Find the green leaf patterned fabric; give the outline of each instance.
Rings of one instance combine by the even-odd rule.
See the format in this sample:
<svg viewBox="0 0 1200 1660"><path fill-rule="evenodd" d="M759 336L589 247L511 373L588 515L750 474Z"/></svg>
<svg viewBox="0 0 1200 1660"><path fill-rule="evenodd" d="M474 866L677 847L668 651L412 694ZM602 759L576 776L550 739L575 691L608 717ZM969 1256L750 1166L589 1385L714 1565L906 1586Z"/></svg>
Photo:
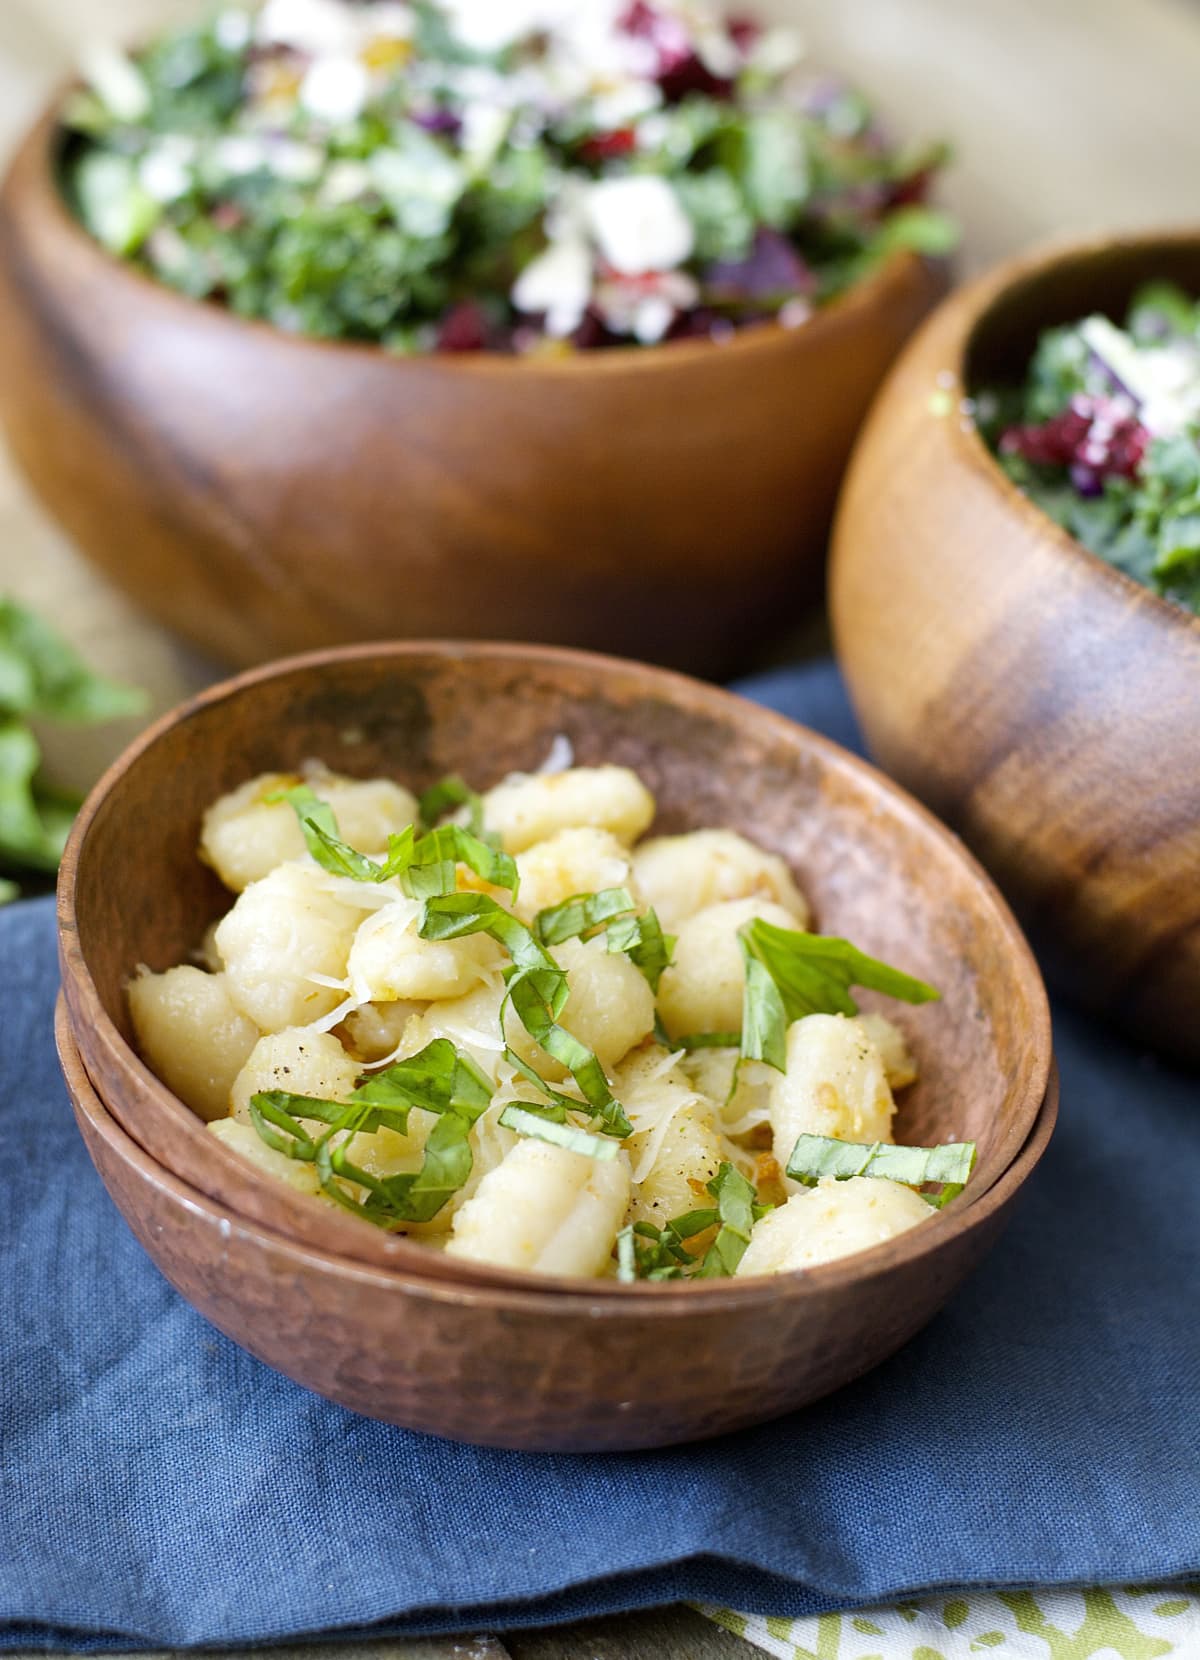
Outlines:
<svg viewBox="0 0 1200 1660"><path fill-rule="evenodd" d="M725 1629L781 1660L963 1660L994 1654L998 1660L1189 1660L1200 1653L1200 1584L1157 1587L984 1591L937 1596L881 1608L795 1619L747 1614L700 1604L697 1609Z"/></svg>

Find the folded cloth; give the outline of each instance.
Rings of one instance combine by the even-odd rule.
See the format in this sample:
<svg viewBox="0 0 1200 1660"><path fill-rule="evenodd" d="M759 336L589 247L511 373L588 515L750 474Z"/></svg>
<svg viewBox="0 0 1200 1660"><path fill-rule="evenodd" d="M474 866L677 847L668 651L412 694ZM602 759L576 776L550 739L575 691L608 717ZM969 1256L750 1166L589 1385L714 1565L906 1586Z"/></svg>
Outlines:
<svg viewBox="0 0 1200 1660"><path fill-rule="evenodd" d="M1056 1023L1063 1084L1062 1125L1003 1243L926 1332L877 1372L791 1419L692 1448L599 1457L523 1455L458 1446L368 1421L302 1391L237 1349L183 1304L146 1259L101 1189L72 1122L50 1036L56 977L50 902L36 900L0 913L4 1024L0 1031L0 1129L10 1177L0 1212L0 1645L116 1649L245 1644L325 1633L420 1633L539 1624L685 1599L790 1617L884 1601L943 1587L1160 1582L1200 1572L1200 1204L1200 1103L1194 1083L1069 1013ZM753 681L749 693L848 738L848 710L829 667Z"/></svg>

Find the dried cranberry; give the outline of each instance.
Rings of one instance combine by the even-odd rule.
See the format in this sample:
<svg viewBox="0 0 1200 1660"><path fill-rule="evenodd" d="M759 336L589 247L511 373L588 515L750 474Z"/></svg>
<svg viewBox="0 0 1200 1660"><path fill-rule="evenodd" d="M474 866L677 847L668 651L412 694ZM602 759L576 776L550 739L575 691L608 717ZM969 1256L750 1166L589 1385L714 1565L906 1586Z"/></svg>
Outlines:
<svg viewBox="0 0 1200 1660"><path fill-rule="evenodd" d="M487 318L481 307L471 301L463 301L454 305L443 316L438 326L436 349L448 353L486 350L490 343L490 332Z"/></svg>
<svg viewBox="0 0 1200 1660"><path fill-rule="evenodd" d="M598 164L606 160L627 156L636 149L636 132L630 127L624 127L609 132L595 134L582 141L578 152L580 159L587 163Z"/></svg>
<svg viewBox="0 0 1200 1660"><path fill-rule="evenodd" d="M654 76L667 103L678 102L690 94L701 94L716 98L728 97L732 90L732 81L713 74L696 53L687 29L679 19L658 10L644 0L634 0L619 19L618 26L630 35L648 42L654 49L657 59Z"/></svg>
<svg viewBox="0 0 1200 1660"><path fill-rule="evenodd" d="M1150 433L1124 405L1110 398L1080 394L1073 397L1065 409L1044 423L1012 426L1002 434L999 447L1002 454L1018 455L1035 465L1067 468L1073 486L1083 495L1099 494L1107 477L1136 477L1150 440Z"/></svg>
<svg viewBox="0 0 1200 1660"><path fill-rule="evenodd" d="M665 101L670 104L677 103L690 95L701 95L717 99L729 99L733 90L733 83L728 79L714 75L694 52L673 67L659 73L657 80Z"/></svg>
<svg viewBox="0 0 1200 1660"><path fill-rule="evenodd" d="M896 207L923 203L927 198L932 180L932 169L924 168L916 171L906 178L895 181L889 190L888 197L889 206Z"/></svg>
<svg viewBox="0 0 1200 1660"><path fill-rule="evenodd" d="M749 52L762 35L762 24L753 17L735 14L728 17L726 23L727 30L734 43L743 54Z"/></svg>
<svg viewBox="0 0 1200 1660"><path fill-rule="evenodd" d="M581 322L569 338L572 345L581 350L592 350L620 343L619 338L608 329L599 315L593 308L589 308Z"/></svg>

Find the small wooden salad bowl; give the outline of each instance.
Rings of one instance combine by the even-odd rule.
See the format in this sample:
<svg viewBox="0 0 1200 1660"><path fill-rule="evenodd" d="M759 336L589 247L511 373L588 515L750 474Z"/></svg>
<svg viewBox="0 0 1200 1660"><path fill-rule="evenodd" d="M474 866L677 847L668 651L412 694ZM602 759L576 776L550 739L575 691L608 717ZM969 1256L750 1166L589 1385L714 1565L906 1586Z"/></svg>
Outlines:
<svg viewBox="0 0 1200 1660"><path fill-rule="evenodd" d="M880 764L962 833L1011 898L1040 945L1050 976L1086 1003L1120 1018L1134 1036L1195 1064L1200 1056L1200 619L1148 591L1086 550L1031 503L1000 471L961 404L976 388L1019 375L1041 330L1100 310L1119 319L1137 286L1161 278L1200 293L1200 232L1179 232L1077 243L1013 261L953 296L923 328L891 375L868 421L848 475L836 526L831 591L836 644L860 720Z"/></svg>
<svg viewBox="0 0 1200 1660"><path fill-rule="evenodd" d="M303 1385L358 1413L453 1439L530 1451L606 1451L656 1447L714 1436L794 1411L873 1368L924 1326L995 1241L1051 1137L1059 1092L1054 1070L1028 1140L994 1186L954 1218L950 1212L863 1255L801 1273L747 1280L648 1285L632 1300L609 1282L556 1281L551 1288L455 1283L346 1260L234 1215L151 1159L105 1109L79 1058L62 999L55 1028L67 1086L88 1151L117 1207L158 1268L191 1305L243 1348ZM663 1368L670 1355L686 1355L687 1365Z"/></svg>
<svg viewBox="0 0 1200 1660"><path fill-rule="evenodd" d="M263 1177L217 1139L147 1068L133 1049L124 985L142 962L157 970L182 961L232 899L196 856L201 813L217 796L263 770L294 768L313 756L350 775L391 774L420 789L450 771L482 788L515 769L535 768L559 733L568 736L580 765L614 761L635 768L657 796L659 829L732 826L788 859L814 907L818 925L938 986L943 1000L916 1010L887 1005L916 1048L923 1076L903 1097L897 1138L917 1143L975 1139L980 1159L966 1194L930 1225L940 1230L1001 1177L1026 1142L1043 1101L1051 1060L1049 1014L1038 970L1004 903L958 842L898 788L830 742L742 699L662 670L553 648L445 643L347 647L250 671L167 714L115 762L81 810L64 858L59 890L60 954L69 1020L84 1064L106 1108L152 1159L224 1208L312 1248L429 1277L529 1287L531 1276L464 1264ZM641 1288L612 1284L610 1293L636 1296Z"/></svg>
<svg viewBox="0 0 1200 1660"><path fill-rule="evenodd" d="M399 358L375 347L300 338L177 294L108 255L74 221L57 184L60 129L51 109L24 142L0 198L0 421L33 489L89 558L153 616L218 659L243 666L286 653L383 635L527 638L606 649L715 673L738 666L759 634L777 631L819 585L837 484L859 422L890 361L947 285L945 269L905 253L798 329L759 325L720 345L704 341L535 361L476 354Z"/></svg>

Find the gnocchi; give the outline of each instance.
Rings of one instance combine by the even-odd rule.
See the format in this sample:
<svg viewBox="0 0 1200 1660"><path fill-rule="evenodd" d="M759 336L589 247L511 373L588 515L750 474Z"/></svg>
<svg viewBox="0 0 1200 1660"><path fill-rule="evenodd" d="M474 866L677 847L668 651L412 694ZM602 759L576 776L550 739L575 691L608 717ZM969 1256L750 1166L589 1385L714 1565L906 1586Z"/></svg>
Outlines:
<svg viewBox="0 0 1200 1660"><path fill-rule="evenodd" d="M306 781L333 809L344 838L367 855L383 852L390 834L397 833L416 818L417 804L411 793L389 780L354 781L310 765L304 775L268 773L252 779L221 798L203 816L199 853L227 886L237 893L269 874L278 864L304 856L305 844L297 817L286 800L277 799L288 789Z"/></svg>
<svg viewBox="0 0 1200 1660"><path fill-rule="evenodd" d="M259 1039L258 1027L236 1006L223 973L208 973L190 965L180 965L158 975L142 968L128 986L130 1015L142 1053L156 1074L198 1114L208 1121L228 1112L231 1085Z"/></svg>
<svg viewBox="0 0 1200 1660"><path fill-rule="evenodd" d="M731 829L706 829L646 839L656 802L637 774L613 764L509 776L479 798L457 782L422 799L427 812L448 806L434 840L410 791L388 779L348 780L312 763L301 774L263 773L222 797L203 818L199 851L235 896L186 965L135 975L128 987L131 1020L145 1059L228 1148L264 1175L458 1257L540 1274L662 1278L800 1270L879 1242L933 1214L919 1192L925 1150L893 1147L894 1093L917 1078L908 1038L881 1013L847 1016L847 977L862 955L830 971L830 942L813 940L806 898L783 859ZM335 831L316 839L284 793L301 782L330 807ZM935 993L880 963L870 978L917 1002Z"/></svg>
<svg viewBox="0 0 1200 1660"><path fill-rule="evenodd" d="M360 913L331 893L316 867L289 860L248 886L217 927L213 941L222 961L230 998L241 1012L266 1033L319 1020L337 1006Z"/></svg>
<svg viewBox="0 0 1200 1660"><path fill-rule="evenodd" d="M735 1272L741 1277L813 1267L880 1244L929 1219L935 1213L918 1194L897 1182L858 1176L846 1180L824 1179L815 1186L793 1195L759 1222Z"/></svg>
<svg viewBox="0 0 1200 1660"><path fill-rule="evenodd" d="M634 772L620 766L576 767L549 774L515 775L493 788L483 799L485 827L499 835L507 852L521 853L566 829L585 827L609 832L619 843L629 846L649 827L655 812L654 798Z"/></svg>
<svg viewBox="0 0 1200 1660"><path fill-rule="evenodd" d="M775 902L740 899L715 904L697 912L679 926L673 966L664 973L659 994L659 1007L666 1030L673 1038L696 1032L726 1032L740 1029L744 982L744 968L738 931L755 918L790 929L796 919Z"/></svg>
<svg viewBox="0 0 1200 1660"><path fill-rule="evenodd" d="M812 1014L794 1023L787 1032L787 1069L773 1078L770 1090L770 1118L776 1159L783 1166L802 1132L857 1143L891 1142L895 1107L880 1052L861 1022L841 1015Z"/></svg>
<svg viewBox="0 0 1200 1660"><path fill-rule="evenodd" d="M673 930L698 912L727 901L745 899L768 901L790 912L792 927L807 928L810 909L785 862L733 831L713 829L645 840L633 855L633 873L646 902L654 907L664 926Z"/></svg>

